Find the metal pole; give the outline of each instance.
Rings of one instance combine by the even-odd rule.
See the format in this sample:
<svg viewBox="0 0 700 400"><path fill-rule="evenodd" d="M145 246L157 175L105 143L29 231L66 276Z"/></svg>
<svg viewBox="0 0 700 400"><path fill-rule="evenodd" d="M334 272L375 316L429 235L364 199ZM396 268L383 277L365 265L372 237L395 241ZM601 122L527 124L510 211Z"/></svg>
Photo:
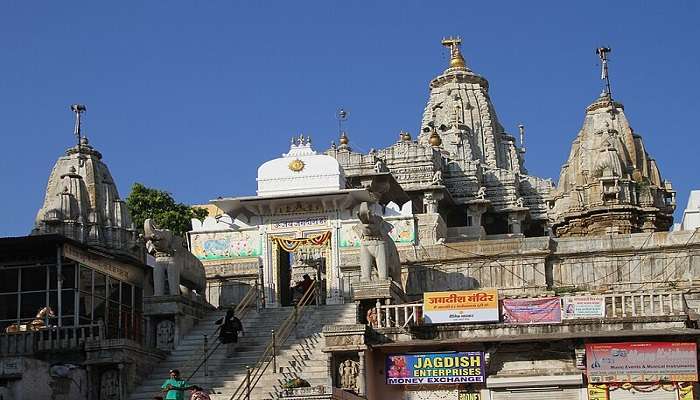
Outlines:
<svg viewBox="0 0 700 400"><path fill-rule="evenodd" d="M256 293L256 310L259 314L261 308L260 293L261 288L260 285L259 281L256 277L255 283Z"/></svg>
<svg viewBox="0 0 700 400"><path fill-rule="evenodd" d="M205 333L204 335L204 358L205 356L204 363L204 375L205 377L208 376L208 367L207 363L208 359L207 355L208 351L208 337Z"/></svg>
<svg viewBox="0 0 700 400"><path fill-rule="evenodd" d="M57 324L58 328L62 327L62 318L63 314L62 305L62 287L63 283L62 266L62 261L63 253L61 244L57 244L57 252L56 256L57 264L56 263L57 269L57 307L58 309L56 314L58 319ZM76 263L76 268L79 268L79 264ZM46 320L48 322L48 316ZM49 325L47 322L47 327Z"/></svg>
<svg viewBox="0 0 700 400"><path fill-rule="evenodd" d="M275 374L277 369L276 366L276 347L275 332L274 328L271 332L272 336L272 341L273 361L273 370Z"/></svg>
<svg viewBox="0 0 700 400"><path fill-rule="evenodd" d="M249 366L246 366L246 400L250 400L250 386L251 370Z"/></svg>

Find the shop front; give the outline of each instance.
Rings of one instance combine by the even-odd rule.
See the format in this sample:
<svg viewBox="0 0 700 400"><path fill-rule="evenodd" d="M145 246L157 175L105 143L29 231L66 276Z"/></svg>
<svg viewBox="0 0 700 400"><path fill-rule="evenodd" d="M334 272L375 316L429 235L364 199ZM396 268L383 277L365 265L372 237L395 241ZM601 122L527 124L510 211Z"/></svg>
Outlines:
<svg viewBox="0 0 700 400"><path fill-rule="evenodd" d="M623 342L621 343L595 343L586 345L588 388L588 400L693 400L698 379L697 366L697 343L679 342Z"/></svg>
<svg viewBox="0 0 700 400"><path fill-rule="evenodd" d="M492 400L577 400L586 399L582 395L582 390L583 378L582 374L570 374L567 375L527 376L515 377L491 377L487 379L488 396Z"/></svg>

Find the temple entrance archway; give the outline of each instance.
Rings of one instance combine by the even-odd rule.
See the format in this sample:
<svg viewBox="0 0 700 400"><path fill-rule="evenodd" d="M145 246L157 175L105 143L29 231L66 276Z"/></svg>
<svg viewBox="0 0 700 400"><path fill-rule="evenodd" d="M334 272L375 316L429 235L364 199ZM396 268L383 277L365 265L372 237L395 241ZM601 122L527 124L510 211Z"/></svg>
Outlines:
<svg viewBox="0 0 700 400"><path fill-rule="evenodd" d="M316 300L320 304L325 303L327 281L326 277L327 265L331 265L331 239L332 235L330 231L323 232L299 232L295 237L285 236L275 236L270 239L273 251L274 285L276 289L276 300L282 306L289 306L298 301L303 293L297 285L304 279L304 275L308 275L313 280L317 282L318 294Z"/></svg>

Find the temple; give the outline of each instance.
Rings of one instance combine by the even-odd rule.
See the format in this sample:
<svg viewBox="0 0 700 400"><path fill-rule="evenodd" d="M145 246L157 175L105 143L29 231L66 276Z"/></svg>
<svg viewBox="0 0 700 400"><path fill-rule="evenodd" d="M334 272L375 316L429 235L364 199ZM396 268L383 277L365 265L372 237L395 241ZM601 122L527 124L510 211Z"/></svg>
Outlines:
<svg viewBox="0 0 700 400"><path fill-rule="evenodd" d="M441 42L450 50L450 61L447 69L429 82L430 91L417 138L413 139L409 132L401 132L395 145L366 154L353 151L345 134L340 139L340 146L333 147L325 153L338 159L351 183L378 171L390 171L412 200L416 211L440 214L445 225L463 238L478 238L484 235L509 234L532 236L545 236L547 224L547 208L544 201L552 188L551 181L528 175L524 165L525 148L516 146L516 138L507 133L499 122L488 92L489 82L468 68L460 50L461 39L449 38Z"/></svg>
<svg viewBox="0 0 700 400"><path fill-rule="evenodd" d="M630 233L668 231L672 224L676 198L670 182L662 179L657 162L647 152L641 136L634 132L628 121L622 104L613 100L610 93L603 92L600 97L587 107L583 125L572 145L568 160L562 167L558 185L549 199L553 233L558 236L582 236L615 233Z"/></svg>
<svg viewBox="0 0 700 400"><path fill-rule="evenodd" d="M145 400L161 394L171 367L193 384L192 399L241 400L257 399L318 400L627 400L696 399L700 300L700 243L697 192L693 192L682 222L670 233L677 196L638 134L631 129L622 104L614 99L608 74L610 48L598 48L605 90L586 110L583 126L575 138L557 183L530 175L525 168L525 126L518 126L519 141L500 124L490 98L488 81L468 68L457 37L441 40L450 55L448 67L429 82L429 95L416 136L402 130L394 144L365 153L354 150L351 135L340 128L338 142L323 150L307 135L296 135L257 169L255 193L223 195L202 206L210 213L181 238L150 219L135 227L101 156L80 131L83 106L75 105L77 143L56 161L31 236L0 240L0 398L33 398ZM232 313L242 322L243 333L234 344L215 340ZM541 154L549 150L532 148L530 153Z"/></svg>
<svg viewBox="0 0 700 400"><path fill-rule="evenodd" d="M81 131L81 114L84 110L78 111L78 104L72 107L76 115L76 135L79 143L70 148L56 162L49 177L44 202L37 214L32 234L57 234L112 252L140 259L144 257L138 242L138 233L132 222L124 201L120 199L116 186L108 168L102 161L102 154L90 145L88 139Z"/></svg>

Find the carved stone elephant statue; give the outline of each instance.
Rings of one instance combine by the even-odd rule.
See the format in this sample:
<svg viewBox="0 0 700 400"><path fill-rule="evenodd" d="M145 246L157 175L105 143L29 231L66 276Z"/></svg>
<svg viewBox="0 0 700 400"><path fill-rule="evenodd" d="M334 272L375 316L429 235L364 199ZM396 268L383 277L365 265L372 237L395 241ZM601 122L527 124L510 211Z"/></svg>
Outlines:
<svg viewBox="0 0 700 400"><path fill-rule="evenodd" d="M372 281L372 272L373 268L377 268L377 275L379 280L393 279L397 283L401 283L401 266L398 251L393 240L388 233L394 228L380 216L373 213L370 208L368 202L362 202L357 216L360 221L354 228L360 239L360 255L361 281L367 282Z"/></svg>
<svg viewBox="0 0 700 400"><path fill-rule="evenodd" d="M144 231L147 242L146 247L149 253L155 256L156 262L154 269L154 296L165 295L165 281L167 276L169 291L168 295L180 295L180 284L191 290L196 290L198 294L203 295L206 287L206 278L202 263L188 251L181 237L166 229L159 229L150 218L144 221Z"/></svg>

